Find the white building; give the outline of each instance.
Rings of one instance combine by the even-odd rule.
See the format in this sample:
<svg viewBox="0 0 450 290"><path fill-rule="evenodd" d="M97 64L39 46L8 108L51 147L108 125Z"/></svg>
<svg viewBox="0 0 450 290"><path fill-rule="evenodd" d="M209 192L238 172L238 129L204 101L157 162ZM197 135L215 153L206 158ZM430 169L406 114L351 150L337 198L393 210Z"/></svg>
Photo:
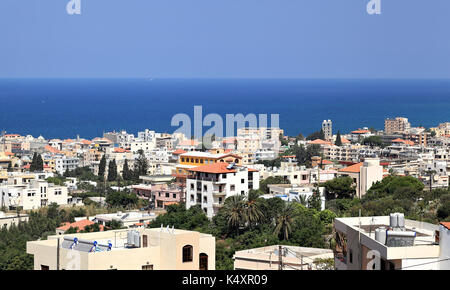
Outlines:
<svg viewBox="0 0 450 290"><path fill-rule="evenodd" d="M436 270L450 269L450 262L444 260L450 258L449 224L444 222L439 226L428 223L405 219L403 214L392 214L388 216L336 218L334 224L336 232L335 265L337 270Z"/></svg>
<svg viewBox="0 0 450 290"><path fill-rule="evenodd" d="M186 208L196 205L201 205L201 207L209 218L212 218L223 205L226 198L237 194L247 196L250 189L259 189L259 172L256 170L223 162L209 164L189 169L190 175L188 175L186 182Z"/></svg>
<svg viewBox="0 0 450 290"><path fill-rule="evenodd" d="M57 155L59 156L55 156L54 161L55 159L55 170L59 173L57 174L63 175L67 170L71 171L79 167L80 160L78 158L74 158L68 157L64 155Z"/></svg>
<svg viewBox="0 0 450 290"><path fill-rule="evenodd" d="M332 121L330 120L323 120L322 125L322 129L324 134L325 140L331 140L333 135L332 132Z"/></svg>
<svg viewBox="0 0 450 290"><path fill-rule="evenodd" d="M156 135L155 131L152 131L148 129L143 130L145 131L139 132L138 133L138 139L141 141L152 142L156 139Z"/></svg>
<svg viewBox="0 0 450 290"><path fill-rule="evenodd" d="M66 186L58 186L51 184L44 180L32 180L28 183L18 184L11 184L0 186L0 193L2 205L11 208L21 207L25 210L37 209L43 206L46 206L52 203L56 203L59 205L66 205L71 198L68 194L68 190Z"/></svg>

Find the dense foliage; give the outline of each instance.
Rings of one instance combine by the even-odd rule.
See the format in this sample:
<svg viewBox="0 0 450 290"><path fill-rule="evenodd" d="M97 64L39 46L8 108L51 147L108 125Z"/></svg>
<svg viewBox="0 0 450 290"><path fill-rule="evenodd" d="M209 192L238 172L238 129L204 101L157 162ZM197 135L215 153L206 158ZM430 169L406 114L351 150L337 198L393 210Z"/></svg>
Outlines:
<svg viewBox="0 0 450 290"><path fill-rule="evenodd" d="M314 209L306 207L297 202L287 203L278 198L264 199L259 197L262 191L251 191L248 197L238 195L227 198L224 205L212 219L209 221L199 206L186 210L184 204L169 206L166 214L160 215L151 223L150 227L170 226L181 229L194 230L214 235L216 239L216 269L233 269L232 257L235 251L246 249L280 244L323 248L327 247L326 236L331 234L331 224L335 216L331 211L318 212Z"/></svg>

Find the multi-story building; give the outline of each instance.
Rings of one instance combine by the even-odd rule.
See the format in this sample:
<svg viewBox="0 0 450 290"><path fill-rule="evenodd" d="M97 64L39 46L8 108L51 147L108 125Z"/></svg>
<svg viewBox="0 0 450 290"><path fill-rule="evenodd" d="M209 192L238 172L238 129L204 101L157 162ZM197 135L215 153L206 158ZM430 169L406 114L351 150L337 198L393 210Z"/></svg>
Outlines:
<svg viewBox="0 0 450 290"><path fill-rule="evenodd" d="M200 205L208 217L211 218L216 214L219 208L223 206L225 199L233 195L248 195L249 190L254 189L259 189L259 173L257 170L224 162L219 162L200 166L189 169L190 174L187 178L186 183L186 208L196 205Z"/></svg>
<svg viewBox="0 0 450 290"><path fill-rule="evenodd" d="M390 118L385 119L385 128L384 132L385 134L402 133L408 130L411 126L407 118L401 117L397 117L394 119L388 119Z"/></svg>
<svg viewBox="0 0 450 290"><path fill-rule="evenodd" d="M380 160L377 158L366 158L363 162L357 163L347 167L339 170L338 173L339 176L347 176L353 179L354 183L356 186L356 197L361 198L369 190L372 185L378 181L382 180L384 172L383 168L380 164Z"/></svg>
<svg viewBox="0 0 450 290"><path fill-rule="evenodd" d="M178 203L184 200L184 193L182 188L174 185L170 186L166 184L157 184L149 185L142 184L138 185L133 185L132 187L134 192L139 196L148 198L151 207L165 209L169 205Z"/></svg>
<svg viewBox="0 0 450 290"><path fill-rule="evenodd" d="M18 213L11 214L5 213L1 211L0 212L0 228L6 227L7 229L12 225L16 225L16 226L21 222L26 222L29 220L29 216L25 214L16 214Z"/></svg>
<svg viewBox="0 0 450 290"><path fill-rule="evenodd" d="M54 157L55 163L55 169L58 174L63 175L67 170L70 171L74 170L79 167L80 162L79 158L71 158L64 155L59 155Z"/></svg>
<svg viewBox="0 0 450 290"><path fill-rule="evenodd" d="M450 122L446 122L444 123L440 123L438 127L430 128L430 130L435 132L436 136L437 137L448 136L446 137L450 136Z"/></svg>
<svg viewBox="0 0 450 290"><path fill-rule="evenodd" d="M34 270L153 270L215 270L215 237L211 235L197 232L160 227L162 228L140 228L133 230L119 230L49 236L47 240L27 242L27 253L34 255Z"/></svg>
<svg viewBox="0 0 450 290"><path fill-rule="evenodd" d="M234 154L229 153L219 154L215 154L207 152L190 151L185 153L179 154L178 161L176 168L172 174L176 178L178 183L185 183L186 178L189 169L203 165L216 163L221 162L230 163L234 163L238 165L242 165L242 157Z"/></svg>
<svg viewBox="0 0 450 290"><path fill-rule="evenodd" d="M32 179L29 183L11 184L0 186L0 194L2 205L12 209L20 207L25 210L37 209L41 207L46 206L52 203L56 203L59 205L65 205L69 203L70 196L68 196L68 190L66 186L58 186L49 183L44 180L36 180ZM13 180L17 182L17 178Z"/></svg>
<svg viewBox="0 0 450 290"><path fill-rule="evenodd" d="M330 120L323 120L322 125L322 132L323 130L325 140L330 141L332 140L332 135L333 137L332 130L332 121Z"/></svg>
<svg viewBox="0 0 450 290"><path fill-rule="evenodd" d="M105 133L103 134L103 138L107 139L114 143L115 144L131 142L134 140L134 136L133 134L129 134L124 130L123 130L119 132L114 131Z"/></svg>
<svg viewBox="0 0 450 290"><path fill-rule="evenodd" d="M335 266L337 270L450 270L449 260L450 256L449 223L443 223L439 226L428 223L405 219L403 214L392 214L388 216L336 218L334 222L336 245L334 250L335 254Z"/></svg>
<svg viewBox="0 0 450 290"><path fill-rule="evenodd" d="M138 139L142 141L151 142L156 139L156 135L155 131L152 131L148 129L143 130L145 131L139 132L138 133Z"/></svg>

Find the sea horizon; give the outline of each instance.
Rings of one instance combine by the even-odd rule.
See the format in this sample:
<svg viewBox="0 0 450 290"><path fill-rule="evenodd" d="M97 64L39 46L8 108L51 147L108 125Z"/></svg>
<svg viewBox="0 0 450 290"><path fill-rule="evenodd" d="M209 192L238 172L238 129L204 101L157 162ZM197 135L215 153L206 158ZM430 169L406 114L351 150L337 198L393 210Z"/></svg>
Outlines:
<svg viewBox="0 0 450 290"><path fill-rule="evenodd" d="M286 135L294 136L301 133L305 136L320 129L321 123L324 119L331 119L333 123L333 133L339 131L343 134L362 127L373 127L379 130L384 128L384 119L400 116L409 118L412 126L432 127L448 120L450 109L450 79L304 79L282 78L269 79L229 78L148 78L0 78L0 130L24 135L43 136L47 138L73 138L77 136L91 139L111 130L124 130L134 134L145 129L171 133L178 128L171 126L171 118L178 113L193 115L194 106L199 105L203 106L203 116L214 112L225 118L225 114L279 114L280 128L284 129Z"/></svg>

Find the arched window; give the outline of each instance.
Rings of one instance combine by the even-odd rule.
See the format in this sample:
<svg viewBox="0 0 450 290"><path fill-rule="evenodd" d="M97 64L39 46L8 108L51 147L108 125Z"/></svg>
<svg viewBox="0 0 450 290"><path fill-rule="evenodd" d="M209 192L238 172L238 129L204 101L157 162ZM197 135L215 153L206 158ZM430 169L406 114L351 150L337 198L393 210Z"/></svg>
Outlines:
<svg viewBox="0 0 450 290"><path fill-rule="evenodd" d="M184 246L182 250L183 250L183 262L192 262L193 260L193 247L191 245L187 245L185 246Z"/></svg>
<svg viewBox="0 0 450 290"><path fill-rule="evenodd" d="M199 256L199 270L208 270L208 255L204 253L201 253Z"/></svg>

